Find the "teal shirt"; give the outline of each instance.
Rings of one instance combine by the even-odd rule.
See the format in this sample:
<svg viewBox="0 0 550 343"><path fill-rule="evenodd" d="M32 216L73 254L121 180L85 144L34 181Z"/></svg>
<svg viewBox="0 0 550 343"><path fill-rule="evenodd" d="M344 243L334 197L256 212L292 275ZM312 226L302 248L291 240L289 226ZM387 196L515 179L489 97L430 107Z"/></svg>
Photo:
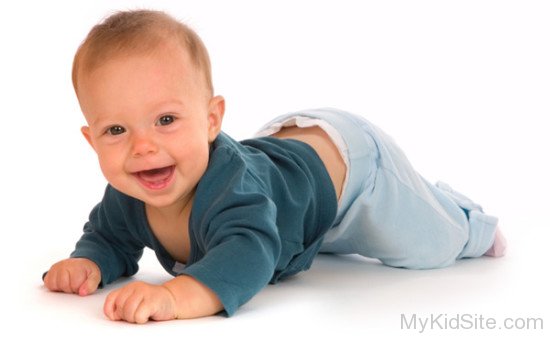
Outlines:
<svg viewBox="0 0 550 343"><path fill-rule="evenodd" d="M153 249L162 266L173 275L190 275L215 292L230 316L242 305L268 284L309 268L320 247L324 233L331 228L337 209L337 199L330 177L318 155L310 146L295 140L266 137L237 142L222 132L212 144L208 167L197 187L189 222L191 248L189 260L185 266L174 260L155 237L147 222L144 203L120 192L108 185L103 199L93 210L71 257L85 257L94 261L102 271L102 284L107 284L122 276L129 276L137 273L139 260L145 246Z"/></svg>

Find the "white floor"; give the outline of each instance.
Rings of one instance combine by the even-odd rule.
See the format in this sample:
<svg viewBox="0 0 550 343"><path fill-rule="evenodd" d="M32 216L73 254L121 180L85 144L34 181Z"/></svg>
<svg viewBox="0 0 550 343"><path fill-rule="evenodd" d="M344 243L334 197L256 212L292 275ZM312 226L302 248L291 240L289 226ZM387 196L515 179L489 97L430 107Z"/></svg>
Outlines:
<svg viewBox="0 0 550 343"><path fill-rule="evenodd" d="M450 341L520 337L527 342L547 342L550 309L548 295L550 286L546 265L542 259L547 243L537 239L536 231L544 228L533 228L532 233L507 235L512 242L507 256L500 259L485 258L461 261L452 267L439 270L417 271L389 268L374 261L355 256L334 256L322 255L317 258L311 270L274 286L270 285L229 319L222 316L185 321L155 322L141 326L107 320L102 313L103 301L110 290L132 280L162 282L168 278L150 252L144 256L140 273L133 278L112 285L91 296L85 297L47 292L40 283L40 275L46 262L42 260L31 261L26 270L20 272L19 284L10 286L12 296L4 292L9 311L2 313L2 336L7 337L14 332L19 337L55 337L57 342L94 341L107 338L109 343L134 337L146 340L180 337L183 341L191 340L238 339L243 342L295 340L301 338L324 342L342 338L368 340L372 337L395 337L415 341L428 341L444 339ZM412 321L415 317L420 320L435 319L424 328L419 320L413 327ZM532 329L518 328L508 330L503 326L515 324L522 327L529 325ZM456 329L457 315L461 320L461 329ZM494 318L496 329L487 329ZM41 256L52 261L54 256ZM528 318L541 318L537 323Z"/></svg>

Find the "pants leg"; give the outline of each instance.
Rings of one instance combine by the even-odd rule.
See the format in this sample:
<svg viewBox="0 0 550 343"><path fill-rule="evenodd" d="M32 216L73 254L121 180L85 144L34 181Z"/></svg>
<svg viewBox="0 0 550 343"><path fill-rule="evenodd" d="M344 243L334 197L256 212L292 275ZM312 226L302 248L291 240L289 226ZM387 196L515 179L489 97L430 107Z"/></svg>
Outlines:
<svg viewBox="0 0 550 343"><path fill-rule="evenodd" d="M350 118L361 132L355 131L344 133L344 140L347 135L362 135L363 139L362 146L358 146L356 137L354 146L348 145L350 172L347 188L348 205L338 216L337 225L326 234L321 252L346 253L355 253L379 259L386 265L417 269L435 268L447 266L460 258L481 256L490 248L493 242L497 223L497 218L483 214L481 207L443 183L432 185L418 174L393 139L364 119L347 114L340 114Z"/></svg>
<svg viewBox="0 0 550 343"><path fill-rule="evenodd" d="M452 264L456 259L481 256L493 245L498 219L483 213L481 207L443 183L434 185L428 182L416 172L404 154L391 137L365 119L343 111L334 109L315 109L291 113L278 117L263 127L277 126L293 117L302 116L324 120L337 130L345 144L345 148L340 148L348 167L345 188L340 198L338 213L333 227L325 235L320 252L343 254L357 254L378 259L390 266L422 269L443 267Z"/></svg>

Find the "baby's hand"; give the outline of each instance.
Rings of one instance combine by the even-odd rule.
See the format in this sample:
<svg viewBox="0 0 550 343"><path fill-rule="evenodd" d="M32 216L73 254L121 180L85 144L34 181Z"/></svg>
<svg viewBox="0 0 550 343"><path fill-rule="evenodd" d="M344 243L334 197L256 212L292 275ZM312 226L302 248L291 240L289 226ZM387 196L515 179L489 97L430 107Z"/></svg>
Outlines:
<svg viewBox="0 0 550 343"><path fill-rule="evenodd" d="M91 260L84 258L70 258L61 261L53 265L44 277L44 285L51 291L56 291L68 293L75 293L83 296L91 294L96 291L101 279L101 273L99 267Z"/></svg>
<svg viewBox="0 0 550 343"><path fill-rule="evenodd" d="M176 302L174 297L170 291L164 286L153 285L143 282L134 282L112 292L108 295L104 305L104 312L107 317L112 320L124 320L128 322L141 324L145 323L150 319L159 321L176 319Z"/></svg>

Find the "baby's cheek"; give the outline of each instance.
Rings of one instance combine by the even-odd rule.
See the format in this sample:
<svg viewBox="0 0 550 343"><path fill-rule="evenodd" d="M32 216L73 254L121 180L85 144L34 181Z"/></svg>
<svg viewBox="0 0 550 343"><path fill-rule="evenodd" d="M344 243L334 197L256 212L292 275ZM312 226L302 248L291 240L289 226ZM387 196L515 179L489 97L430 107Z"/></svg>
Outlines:
<svg viewBox="0 0 550 343"><path fill-rule="evenodd" d="M199 177L203 175L206 170L208 165L209 155L208 150L205 151L203 150L199 151L198 151L193 155L188 157L186 161L193 161L193 163L188 163L188 168L192 169L194 174L195 172Z"/></svg>
<svg viewBox="0 0 550 343"><path fill-rule="evenodd" d="M119 160L111 158L99 158L99 162L101 170L104 176L108 182L114 185L118 183L120 178L125 174L122 163Z"/></svg>
<svg viewBox="0 0 550 343"><path fill-rule="evenodd" d="M183 142L178 144L171 149L175 158L179 163L193 165L198 165L196 164L204 165L208 163L209 154L210 148L208 144L201 144L197 142Z"/></svg>

